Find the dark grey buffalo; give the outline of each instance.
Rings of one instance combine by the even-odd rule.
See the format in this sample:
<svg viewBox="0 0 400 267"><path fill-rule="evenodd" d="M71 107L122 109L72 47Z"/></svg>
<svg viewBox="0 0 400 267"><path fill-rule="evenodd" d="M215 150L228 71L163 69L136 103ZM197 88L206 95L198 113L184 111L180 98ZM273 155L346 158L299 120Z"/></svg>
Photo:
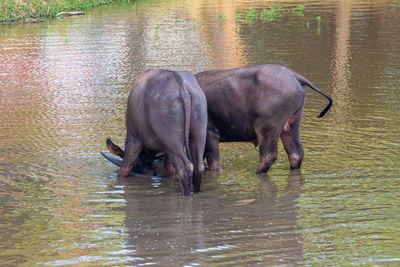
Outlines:
<svg viewBox="0 0 400 267"><path fill-rule="evenodd" d="M194 76L187 72L175 72L167 70L149 70L136 82L129 94L126 115L126 123L127 133L125 143L125 152L111 143L110 139L107 143L110 151L114 149L113 153L120 155L123 159L118 175L124 177L129 175L134 165L143 164L148 164L149 159L153 159L156 152L162 152L167 155L170 167L174 167L176 174L180 180L183 195L191 195L193 181L195 193L199 191L204 167L203 157L206 139L207 115L207 106L205 97Z"/></svg>
<svg viewBox="0 0 400 267"><path fill-rule="evenodd" d="M219 142L248 141L260 146L260 160L257 172L267 172L277 157L277 144L280 136L288 156L291 169L300 168L304 155L304 151L299 134L300 122L305 102L305 84L328 99L329 103L318 117L323 117L332 105L332 99L313 85L311 82L282 63L256 65L226 70L214 70L202 72L194 75L207 97L208 115L207 137L205 153L209 169L219 170ZM157 152L142 151L131 170L141 172L152 167L152 162ZM108 140L107 145L111 152L121 156L124 152ZM109 160L117 164L116 160L103 154Z"/></svg>
<svg viewBox="0 0 400 267"><path fill-rule="evenodd" d="M332 99L317 88L308 80L280 62L275 64L255 65L225 70L212 70L199 73L195 75L196 79L206 95L208 110L207 138L205 151L208 167L215 170L219 169L219 142L250 141L259 146L260 159L257 173L267 172L277 157L277 145L280 136L288 156L291 169L300 168L303 158L304 152L299 133L300 121L304 107L306 94L305 84L327 98L330 102L318 117L322 117L330 108L332 104Z"/></svg>

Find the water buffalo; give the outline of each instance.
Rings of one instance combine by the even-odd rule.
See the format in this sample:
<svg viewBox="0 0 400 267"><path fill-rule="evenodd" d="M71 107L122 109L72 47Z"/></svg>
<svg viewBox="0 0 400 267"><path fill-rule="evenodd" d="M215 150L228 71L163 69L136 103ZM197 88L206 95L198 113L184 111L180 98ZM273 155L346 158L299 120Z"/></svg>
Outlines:
<svg viewBox="0 0 400 267"><path fill-rule="evenodd" d="M154 160L158 157L156 157L157 153L143 148L134 162L130 172L131 175L140 176L147 174L153 171L154 167ZM123 150L117 145L112 142L110 138L106 138L106 146L111 153L118 156L123 159L124 157L125 151ZM120 167L122 166L122 160L109 156L102 152L100 152L105 158L116 165ZM166 158L164 154L162 154L162 158Z"/></svg>
<svg viewBox="0 0 400 267"><path fill-rule="evenodd" d="M116 149L114 154L120 155L123 159L118 175L124 177L128 176L134 166L141 162L146 165L147 159L152 159L156 152L162 152L167 155L170 165L174 167L176 174L180 181L183 195L191 195L193 182L195 192L199 192L204 165L203 157L206 139L207 115L207 106L205 96L193 75L187 72L175 72L167 70L149 70L139 78L131 90L128 99L126 115L126 125L127 133L125 143L125 152L116 146L112 146L112 142L108 143L110 150ZM141 158L137 161L139 154Z"/></svg>
<svg viewBox="0 0 400 267"><path fill-rule="evenodd" d="M317 88L308 80L285 65L280 63L255 65L225 70L212 70L199 73L195 75L196 79L206 95L208 110L208 121L205 154L208 167L215 170L219 170L219 142L250 141L259 146L260 159L257 173L267 172L277 157L277 144L280 137L288 156L291 170L300 168L304 153L299 134L300 121L304 107L306 94L305 85L311 88L327 98L330 102L318 117L322 117L330 108L332 104L332 99Z"/></svg>
<svg viewBox="0 0 400 267"><path fill-rule="evenodd" d="M219 142L248 141L260 146L260 160L257 173L267 172L277 157L277 144L280 136L288 156L291 170L300 168L304 155L304 151L299 134L300 122L305 102L305 84L330 100L328 104L318 117L323 117L332 105L332 99L312 84L309 80L292 70L284 64L280 63L255 65L225 70L212 70L199 73L194 75L206 95L208 111L208 122L205 155L209 169L219 170ZM154 158L155 152L142 151L139 158L135 164L133 171L143 172L144 168L151 168L151 163ZM110 151L115 154L121 154L112 147L109 140L107 145ZM116 164L116 160L103 154L109 160Z"/></svg>

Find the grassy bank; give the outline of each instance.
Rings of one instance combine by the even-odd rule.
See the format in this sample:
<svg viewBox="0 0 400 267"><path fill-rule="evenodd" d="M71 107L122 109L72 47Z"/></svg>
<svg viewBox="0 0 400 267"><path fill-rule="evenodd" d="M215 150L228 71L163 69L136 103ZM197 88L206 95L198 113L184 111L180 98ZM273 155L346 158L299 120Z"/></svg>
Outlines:
<svg viewBox="0 0 400 267"><path fill-rule="evenodd" d="M60 12L79 11L83 11L95 6L119 2L129 2L129 0L0 0L0 22L24 21L31 18L49 17L53 17Z"/></svg>

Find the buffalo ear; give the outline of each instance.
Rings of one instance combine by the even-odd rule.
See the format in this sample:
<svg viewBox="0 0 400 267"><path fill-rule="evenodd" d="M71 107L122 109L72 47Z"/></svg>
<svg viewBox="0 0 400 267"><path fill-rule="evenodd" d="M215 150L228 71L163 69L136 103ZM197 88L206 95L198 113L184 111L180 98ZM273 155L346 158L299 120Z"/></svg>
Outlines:
<svg viewBox="0 0 400 267"><path fill-rule="evenodd" d="M110 138L107 138L106 143L106 145L108 149L111 153L121 157L122 159L124 156L124 151L119 147L112 142Z"/></svg>

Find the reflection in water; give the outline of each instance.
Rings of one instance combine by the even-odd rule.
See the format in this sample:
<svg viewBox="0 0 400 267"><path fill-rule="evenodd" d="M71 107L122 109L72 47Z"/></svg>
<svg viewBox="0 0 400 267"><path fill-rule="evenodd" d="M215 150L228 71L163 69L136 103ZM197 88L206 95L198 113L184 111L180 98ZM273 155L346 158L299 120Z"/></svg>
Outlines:
<svg viewBox="0 0 400 267"><path fill-rule="evenodd" d="M230 2L217 1L210 6L201 1L189 1L185 3L178 1L166 10L164 1L155 1L150 3L138 3L136 12L140 15L144 14L159 14L155 16L146 16L141 20L130 19L132 31L128 34L136 37L129 39L136 44L128 48L133 50L130 58L135 60L132 65L142 67L141 71L148 68L168 67L175 70L186 70L194 72L199 72L211 68L229 68L247 64L243 54L243 45L238 35L238 28L234 20L237 7ZM218 12L223 12L225 20L219 21Z"/></svg>
<svg viewBox="0 0 400 267"><path fill-rule="evenodd" d="M243 8L243 4L232 4L232 2L218 0L207 8L201 8L204 6L204 2L198 1L189 1L187 8L190 14L192 14L196 23L201 30L199 31L200 37L200 41L207 44L211 51L206 55L212 63L212 67L224 69L232 68L247 64L244 53L244 45L238 34L239 29L235 21L236 13Z"/></svg>
<svg viewBox="0 0 400 267"><path fill-rule="evenodd" d="M0 25L0 265L138 265L146 263L219 265L233 263L271 265L325 265L398 263L400 242L399 221L400 131L399 86L400 82L400 44L399 3L391 1L304 1L303 16L297 16L291 11L298 3L283 1L212 1L174 0L146 1L142 0L93 9L85 16L34 24ZM278 159L267 176L255 176L259 154L250 143L221 143L221 172L207 172L201 193L188 200L179 196L179 183L172 179L133 177L124 180L116 178L115 167L103 160L98 152L104 150L105 137L110 137L122 145L125 134L124 114L128 90L135 78L149 68L159 67L196 72L214 68L229 68L246 64L285 62L335 98L333 108L322 120L314 119L326 102L318 95L308 92L301 128L301 136L306 152L301 174L290 173L284 149L280 146ZM260 12L270 6L282 6L284 11L272 20L260 20ZM244 17L249 8L254 8L255 15L250 24ZM316 35L318 15L322 17L320 33Z"/></svg>
<svg viewBox="0 0 400 267"><path fill-rule="evenodd" d="M350 64L350 53L349 49L350 35L351 8L352 1L344 0L338 2L338 9L336 15L336 44L333 65L333 85L332 83L333 91L332 98L335 99L334 111L335 115L335 120L339 127L344 127L346 114L349 112L348 108L350 99L349 98L350 89L349 86L350 72L349 68Z"/></svg>
<svg viewBox="0 0 400 267"><path fill-rule="evenodd" d="M195 195L193 199L183 198L168 192L170 185L164 185L160 188L147 188L143 181L138 180L121 179L120 183L126 188L124 196L127 202L126 211L126 221L129 234L129 242L133 250L134 263L166 265L201 264L241 263L286 264L297 264L301 262L303 253L302 240L296 220L297 212L297 200L300 194L303 178L300 172L292 171L287 179L287 185L282 196L278 196L278 189L268 176L261 176L257 185L255 193L244 198L238 198L224 194L224 190L218 189L218 173L209 171L205 173L203 193Z"/></svg>

